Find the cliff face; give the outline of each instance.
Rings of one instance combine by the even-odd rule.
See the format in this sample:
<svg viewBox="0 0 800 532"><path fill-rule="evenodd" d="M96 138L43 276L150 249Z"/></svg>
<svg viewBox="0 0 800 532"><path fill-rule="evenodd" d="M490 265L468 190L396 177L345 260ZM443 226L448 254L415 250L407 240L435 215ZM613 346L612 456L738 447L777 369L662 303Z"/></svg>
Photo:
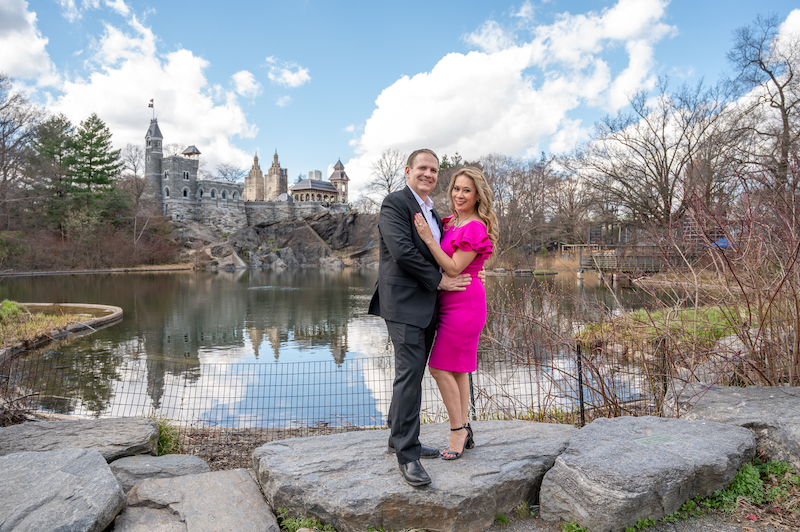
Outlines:
<svg viewBox="0 0 800 532"><path fill-rule="evenodd" d="M325 212L297 220L261 223L247 227L229 236L226 242L213 243L203 250L218 267L238 266L234 253L249 267L257 268L264 267L305 267L342 268L346 266L361 267L377 267L377 215L368 215L350 212L346 213L335 213Z"/></svg>

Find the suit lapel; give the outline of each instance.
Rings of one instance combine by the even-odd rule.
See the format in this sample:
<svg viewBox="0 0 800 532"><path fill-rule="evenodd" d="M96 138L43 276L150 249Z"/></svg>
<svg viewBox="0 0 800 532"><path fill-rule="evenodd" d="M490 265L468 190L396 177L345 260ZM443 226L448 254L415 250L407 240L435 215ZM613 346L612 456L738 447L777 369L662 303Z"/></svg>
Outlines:
<svg viewBox="0 0 800 532"><path fill-rule="evenodd" d="M443 231L443 221L439 214L438 213L435 209L432 209L432 213L438 225L440 231L440 235Z"/></svg>

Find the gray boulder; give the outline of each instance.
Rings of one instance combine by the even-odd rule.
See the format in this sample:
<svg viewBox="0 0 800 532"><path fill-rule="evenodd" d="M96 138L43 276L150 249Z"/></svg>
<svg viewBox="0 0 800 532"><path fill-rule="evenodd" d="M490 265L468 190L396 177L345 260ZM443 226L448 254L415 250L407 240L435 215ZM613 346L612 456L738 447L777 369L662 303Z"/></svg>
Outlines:
<svg viewBox="0 0 800 532"><path fill-rule="evenodd" d="M680 408L680 418L690 420L706 420L735 425L749 429L755 436L759 453L769 459L788 462L796 471L800 471L800 387L774 387L750 386L746 388L719 386L689 386L682 390L679 397L669 396L665 402L664 415L677 416Z"/></svg>
<svg viewBox="0 0 800 532"><path fill-rule="evenodd" d="M150 478L170 478L201 473L210 472L210 467L203 459L190 455L171 454L157 457L148 455L131 456L118 459L110 464L111 470L126 493L136 484L143 480Z"/></svg>
<svg viewBox="0 0 800 532"><path fill-rule="evenodd" d="M210 532L225 531L248 532L280 532L277 520L250 473L243 469L236 469L177 477L145 480L133 487L128 494L128 507L115 521L114 532L140 532L165 531Z"/></svg>
<svg viewBox="0 0 800 532"><path fill-rule="evenodd" d="M402 530L420 528L445 531L474 532L487 530L498 513L507 513L523 501L536 501L542 478L577 430L573 426L516 421L473 422L476 446L456 461L424 460L423 464L432 479L432 484L424 488L412 488L401 478L395 456L386 453L389 430L362 431L331 435L275 441L258 448L253 453L254 470L271 507L288 509L290 515L320 518L323 523L331 524L340 532L361 532L367 529ZM449 424L422 425L421 440L428 445L441 445L449 439Z"/></svg>
<svg viewBox="0 0 800 532"><path fill-rule="evenodd" d="M80 449L67 449L49 452L29 452L10 454L0 458L0 471L4 472L0 478L0 532L37 532L53 530L99 532L106 529L125 505L125 495L111 472L107 463L97 451Z"/></svg>
<svg viewBox="0 0 800 532"><path fill-rule="evenodd" d="M156 455L159 432L157 422L143 418L117 418L115 419L69 420L31 422L0 428L0 456L27 451L47 451L73 448L97 450L109 462L125 456L148 453Z"/></svg>
<svg viewBox="0 0 800 532"><path fill-rule="evenodd" d="M689 499L710 494L731 484L739 468L754 458L755 440L750 432L740 427L704 421L690 421L653 417L622 417L610 419L597 419L576 433L565 452L555 460L555 465L545 475L540 491L541 516L548 521L562 520L576 523L594 532L616 532L635 525L641 519L657 519L675 512Z"/></svg>

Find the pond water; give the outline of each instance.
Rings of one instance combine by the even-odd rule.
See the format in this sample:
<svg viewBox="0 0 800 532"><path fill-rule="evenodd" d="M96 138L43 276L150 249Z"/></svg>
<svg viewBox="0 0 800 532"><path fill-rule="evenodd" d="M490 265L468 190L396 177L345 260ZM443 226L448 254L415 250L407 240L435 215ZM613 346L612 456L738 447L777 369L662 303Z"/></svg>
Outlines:
<svg viewBox="0 0 800 532"><path fill-rule="evenodd" d="M58 390L44 407L60 412L94 416L156 414L183 420L214 419L214 423L257 426L289 425L336 418L360 425L384 422L391 392L392 348L383 320L366 314L377 272L348 270L337 272L310 270L246 270L233 272L190 272L101 274L4 278L0 283L0 297L20 302L108 304L121 307L125 314L119 323L83 337L48 347L44 357L62 374ZM580 310L599 313L646 304L637 290L607 290L590 274L584 282L577 282L573 271L544 279L489 276L486 284L491 305L520 306L541 312L558 322ZM49 368L40 379L56 381L55 371Z"/></svg>

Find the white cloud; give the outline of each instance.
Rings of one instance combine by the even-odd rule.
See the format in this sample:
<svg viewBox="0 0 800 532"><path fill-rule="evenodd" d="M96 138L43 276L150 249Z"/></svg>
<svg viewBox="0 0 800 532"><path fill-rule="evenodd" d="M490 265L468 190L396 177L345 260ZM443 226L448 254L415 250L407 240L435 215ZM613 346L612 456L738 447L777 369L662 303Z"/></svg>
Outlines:
<svg viewBox="0 0 800 532"><path fill-rule="evenodd" d="M0 2L0 50L4 51L0 56L0 71L12 77L27 80L36 80L39 85L50 85L58 82L54 67L46 49L48 39L42 36L36 25L37 17L35 13L28 11L28 3L24 0L5 0Z"/></svg>
<svg viewBox="0 0 800 532"><path fill-rule="evenodd" d="M355 130L355 126L354 124L350 124L350 125L344 128L343 127L343 131L350 132L354 132Z"/></svg>
<svg viewBox="0 0 800 532"><path fill-rule="evenodd" d="M286 107L291 104L293 100L290 96L286 95L279 98L276 102L277 106L282 108Z"/></svg>
<svg viewBox="0 0 800 532"><path fill-rule="evenodd" d="M532 21L534 18L534 14L535 10L530 0L526 0L526 1L520 8L517 12L512 14L513 18L514 17L520 18L526 21Z"/></svg>
<svg viewBox="0 0 800 532"><path fill-rule="evenodd" d="M375 110L364 125L363 133L354 144L356 157L347 162L352 191L357 192L369 178L369 165L388 147L408 152L421 147L431 148L441 155L459 153L467 160L494 153L524 156L537 155L542 150L557 152L568 151L589 133L568 115L580 106L613 112L627 103L627 96L637 89L650 87L654 78L653 46L675 30L663 22L667 0L620 0L615 6L600 12L558 15L552 24L528 27L532 38L527 42L517 42L513 32L491 20L463 39L481 50L467 54L451 53L440 60L431 71L403 77L387 88L377 97ZM623 48L628 60L625 68L612 67L609 60ZM523 7L511 17L532 22L532 8Z"/></svg>
<svg viewBox="0 0 800 532"><path fill-rule="evenodd" d="M163 142L198 146L208 164L227 162L246 166L253 157L231 144L232 136L254 137L257 129L249 124L237 100L237 92L208 83L204 72L209 62L185 49L180 49L164 55L158 53L155 38L151 30L139 24L133 16L129 22L129 33L108 24L94 49L94 54L86 63L96 67L85 79L73 79L64 83L60 93L52 95L47 108L52 112L62 112L74 123L78 123L94 112L104 120L113 134L113 142L119 148L127 143L142 144L151 115L146 103L153 97L160 128L165 137Z"/></svg>
<svg viewBox="0 0 800 532"><path fill-rule="evenodd" d="M514 38L513 34L507 33L495 20L487 20L476 32L466 35L463 39L468 43L488 53L494 53L510 47L514 45Z"/></svg>
<svg viewBox="0 0 800 532"><path fill-rule="evenodd" d="M56 0L61 7L62 14L69 22L74 22L82 18L82 11L89 9L99 9L103 6L108 7L120 15L127 17L131 11L129 6L122 0L83 0L79 8L75 0Z"/></svg>
<svg viewBox="0 0 800 532"><path fill-rule="evenodd" d="M255 79L254 75L248 71L244 70L234 74L232 78L235 88L236 93L242 96L252 98L258 96L261 92L262 87Z"/></svg>
<svg viewBox="0 0 800 532"><path fill-rule="evenodd" d="M266 58L266 62L269 68L268 78L273 82L287 87L294 88L301 86L311 80L309 73L309 69L301 67L295 63L283 62L271 56Z"/></svg>

